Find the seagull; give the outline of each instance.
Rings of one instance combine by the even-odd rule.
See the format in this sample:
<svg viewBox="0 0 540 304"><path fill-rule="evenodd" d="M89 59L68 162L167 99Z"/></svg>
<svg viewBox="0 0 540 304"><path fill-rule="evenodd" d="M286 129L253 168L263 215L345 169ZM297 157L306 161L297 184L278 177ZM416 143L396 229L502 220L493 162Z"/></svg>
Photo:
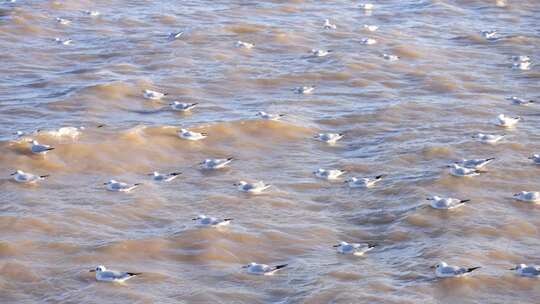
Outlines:
<svg viewBox="0 0 540 304"><path fill-rule="evenodd" d="M246 42L241 41L237 41L236 43L236 47L240 48L251 49L254 47L254 44Z"/></svg>
<svg viewBox="0 0 540 304"><path fill-rule="evenodd" d="M165 96L169 94L165 93L163 93L151 90L146 89L144 90L143 91L143 97L147 99L154 100L159 100Z"/></svg>
<svg viewBox="0 0 540 304"><path fill-rule="evenodd" d="M528 105L536 102L533 100L528 100L516 97L517 96L513 96L506 99L512 101L513 104L518 105Z"/></svg>
<svg viewBox="0 0 540 304"><path fill-rule="evenodd" d="M157 181L162 181L169 182L175 179L180 175L183 173L179 172L175 172L164 174L162 174L156 171L152 172L154 173L147 174L152 177L152 180Z"/></svg>
<svg viewBox="0 0 540 304"><path fill-rule="evenodd" d="M240 182L234 184L238 189L239 191L254 194L259 194L263 191L272 186L268 184L266 184L262 181L257 182L253 183L248 183L244 181L238 181Z"/></svg>
<svg viewBox="0 0 540 304"><path fill-rule="evenodd" d="M501 140L506 136L505 134L499 135L489 134L479 133L477 134L472 136L472 138L478 139L480 142L485 143L494 144Z"/></svg>
<svg viewBox="0 0 540 304"><path fill-rule="evenodd" d="M536 192L530 191L532 192L526 191L522 191L513 195L516 200L524 202L539 203L540 203L540 192Z"/></svg>
<svg viewBox="0 0 540 304"><path fill-rule="evenodd" d="M524 55L521 55L517 56L512 56L511 59L512 61L517 62L530 62L531 60L532 59L528 56Z"/></svg>
<svg viewBox="0 0 540 304"><path fill-rule="evenodd" d="M428 198L425 200L431 201L430 206L435 209L444 209L448 210L457 208L463 206L465 203L470 201L469 199L463 200L458 199L449 197L448 198L444 198L437 196L433 196Z"/></svg>
<svg viewBox="0 0 540 304"><path fill-rule="evenodd" d="M194 141L202 140L203 139L207 137L209 135L206 133L200 133L191 131L184 129L180 129L179 133L178 131L178 136L183 139Z"/></svg>
<svg viewBox="0 0 540 304"><path fill-rule="evenodd" d="M374 247L378 246L376 244L372 244L364 243L366 244L354 243L348 243L343 241L336 245L333 245L334 248L336 248L337 252L343 254L351 254L355 256L362 256L369 251L371 251Z"/></svg>
<svg viewBox="0 0 540 304"><path fill-rule="evenodd" d="M100 15L100 12L99 11L91 10L86 10L82 12L85 13L83 14L90 16L95 17Z"/></svg>
<svg viewBox="0 0 540 304"><path fill-rule="evenodd" d="M182 103L177 101L173 101L175 102L169 104L172 110L183 112L186 112L191 110L197 106L199 104L197 103Z"/></svg>
<svg viewBox="0 0 540 304"><path fill-rule="evenodd" d="M507 127L508 128L513 127L522 119L520 116L514 117L510 117L503 114L499 114L497 117L497 121L496 125L503 127Z"/></svg>
<svg viewBox="0 0 540 304"><path fill-rule="evenodd" d="M16 182L23 183L36 183L36 182L44 179L50 175L41 175L39 176L24 172L21 170L15 170L17 171L11 174L10 174Z"/></svg>
<svg viewBox="0 0 540 304"><path fill-rule="evenodd" d="M54 39L55 42L59 44L66 45L71 45L73 41L74 40L69 39L65 39L59 38L58 37Z"/></svg>
<svg viewBox="0 0 540 304"><path fill-rule="evenodd" d="M168 39L170 40L174 40L182 36L184 33L183 31L179 31L177 32L172 32L168 34Z"/></svg>
<svg viewBox="0 0 540 304"><path fill-rule="evenodd" d="M469 168L463 167L457 164L454 164L447 166L452 169L450 169L450 174L454 176L461 177L470 177L480 175L480 173L478 170Z"/></svg>
<svg viewBox="0 0 540 304"><path fill-rule="evenodd" d="M200 226L213 227L225 226L231 224L229 223L233 220L232 218L218 219L213 217L209 217L205 215L199 215L191 220L196 221L196 225Z"/></svg>
<svg viewBox="0 0 540 304"><path fill-rule="evenodd" d="M332 52L332 50L321 50L313 49L309 52L311 52L312 56L317 57L324 57L328 55L328 54Z"/></svg>
<svg viewBox="0 0 540 304"><path fill-rule="evenodd" d="M372 45L377 43L377 40L372 38L363 38L361 41L362 44L368 45Z"/></svg>
<svg viewBox="0 0 540 304"><path fill-rule="evenodd" d="M67 25L71 23L71 21L63 18L58 17L54 20L56 20L56 22L62 25Z"/></svg>
<svg viewBox="0 0 540 304"><path fill-rule="evenodd" d="M316 135L313 137L317 140L331 144L334 144L344 136L344 134L342 133L320 133Z"/></svg>
<svg viewBox="0 0 540 304"><path fill-rule="evenodd" d="M287 266L287 264L278 265L274 266L270 266L265 264L258 264L254 262L251 263L243 266L241 267L245 269L247 269L246 270L248 274L259 275L272 275L277 271Z"/></svg>
<svg viewBox="0 0 540 304"><path fill-rule="evenodd" d="M111 179L111 180L105 183L107 190L115 192L129 192L134 189L141 185L141 183L137 183L132 185L114 180L115 179Z"/></svg>
<svg viewBox="0 0 540 304"><path fill-rule="evenodd" d="M365 24L364 23L363 28L371 32L377 31L379 27L380 26L375 25L371 25Z"/></svg>
<svg viewBox="0 0 540 304"><path fill-rule="evenodd" d="M481 35L487 40L495 40L499 38L498 36L498 32L495 30L488 30L486 31L481 31Z"/></svg>
<svg viewBox="0 0 540 304"><path fill-rule="evenodd" d="M446 263L445 262L441 262L436 265L431 267L431 268L435 268L435 273L438 278L442 278L459 277L466 275L471 272L477 269L482 268L480 267L475 267L469 268L454 266L450 266Z"/></svg>
<svg viewBox="0 0 540 304"><path fill-rule="evenodd" d="M518 62L514 62L512 66L514 69L525 70L530 70L530 67L532 63L531 61L520 61Z"/></svg>
<svg viewBox="0 0 540 304"><path fill-rule="evenodd" d="M390 54L383 53L382 56L385 59L389 61L397 61L401 58L399 56Z"/></svg>
<svg viewBox="0 0 540 304"><path fill-rule="evenodd" d="M31 146L31 152L35 154L42 154L44 155L49 151L56 149L48 145L40 144L36 140L32 140L31 142L30 140Z"/></svg>
<svg viewBox="0 0 540 304"><path fill-rule="evenodd" d="M362 4L361 3L360 8L363 8L365 10L372 10L374 7L375 6L371 3L364 3L366 4Z"/></svg>
<svg viewBox="0 0 540 304"><path fill-rule="evenodd" d="M508 270L513 270L519 275L525 277L540 277L540 266L534 265L533 265L520 264L515 267Z"/></svg>
<svg viewBox="0 0 540 304"><path fill-rule="evenodd" d="M276 121L280 119L286 115L284 114L273 114L267 113L263 111L261 111L257 113L256 116L264 120L269 120Z"/></svg>
<svg viewBox="0 0 540 304"><path fill-rule="evenodd" d="M324 26L323 24L324 29L336 29L337 27L336 25L331 23L329 19L325 19Z"/></svg>
<svg viewBox="0 0 540 304"><path fill-rule="evenodd" d="M534 154L530 157L528 158L532 160L534 164L539 165L540 165L540 154Z"/></svg>
<svg viewBox="0 0 540 304"><path fill-rule="evenodd" d="M347 171L341 170L336 170L338 169L332 170L328 170L320 168L316 171L313 172L317 177L328 180L334 180L338 179L341 175L345 173Z"/></svg>
<svg viewBox="0 0 540 304"><path fill-rule="evenodd" d="M294 92L298 94L302 94L307 95L312 93L315 88L314 86L302 86L294 89Z"/></svg>
<svg viewBox="0 0 540 304"><path fill-rule="evenodd" d="M96 274L96 280L98 281L113 282L122 283L131 278L138 275L141 275L141 273L126 272L122 272L110 270L107 270L105 266L99 265L101 266L98 266L94 269L90 270L90 272L95 272Z"/></svg>
<svg viewBox="0 0 540 304"><path fill-rule="evenodd" d="M381 181L384 177L384 175L379 175L373 178L359 178L353 177L349 180L345 181L349 186L351 188L361 188L359 187L366 188L370 188L374 186L377 182Z"/></svg>
<svg viewBox="0 0 540 304"><path fill-rule="evenodd" d="M496 159L494 158L488 158L484 159L464 159L458 162L454 163L457 164L461 166L466 168L479 170L486 166L494 160Z"/></svg>
<svg viewBox="0 0 540 304"><path fill-rule="evenodd" d="M235 159L231 158L223 159L206 159L200 163L201 167L204 169L212 170L219 169L223 168Z"/></svg>

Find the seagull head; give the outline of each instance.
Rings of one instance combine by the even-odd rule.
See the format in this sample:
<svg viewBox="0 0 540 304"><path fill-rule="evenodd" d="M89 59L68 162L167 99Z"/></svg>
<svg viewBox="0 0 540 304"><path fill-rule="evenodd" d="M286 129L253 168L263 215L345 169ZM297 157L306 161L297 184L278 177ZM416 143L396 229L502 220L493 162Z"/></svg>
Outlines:
<svg viewBox="0 0 540 304"><path fill-rule="evenodd" d="M192 218L192 220L198 220L207 218L207 216L205 215L199 215L195 218Z"/></svg>
<svg viewBox="0 0 540 304"><path fill-rule="evenodd" d="M237 186L243 186L247 184L248 183L244 181L240 181L232 185Z"/></svg>
<svg viewBox="0 0 540 304"><path fill-rule="evenodd" d="M246 265L242 266L242 268L248 268L252 266L255 266L257 264L253 262L252 262Z"/></svg>
<svg viewBox="0 0 540 304"><path fill-rule="evenodd" d="M154 172L147 174L150 176L158 176L161 174L159 172L155 171Z"/></svg>
<svg viewBox="0 0 540 304"><path fill-rule="evenodd" d="M19 174L19 175L24 174L24 172L20 170L16 170L14 173L10 174L11 176Z"/></svg>
<svg viewBox="0 0 540 304"><path fill-rule="evenodd" d="M267 115L267 113L263 111L259 111L256 115L257 116L263 116Z"/></svg>
<svg viewBox="0 0 540 304"><path fill-rule="evenodd" d="M437 264L430 267L436 269L442 268L448 266L448 264L443 261L442 261Z"/></svg>
<svg viewBox="0 0 540 304"><path fill-rule="evenodd" d="M519 264L514 267L509 269L510 270L520 270L526 267L526 264Z"/></svg>
<svg viewBox="0 0 540 304"><path fill-rule="evenodd" d="M97 266L95 269L93 269L88 272L102 272L106 271L106 267L102 265Z"/></svg>
<svg viewBox="0 0 540 304"><path fill-rule="evenodd" d="M332 246L336 248L337 248L337 247L349 245L347 244L349 243L342 241L340 242L338 242L340 243Z"/></svg>

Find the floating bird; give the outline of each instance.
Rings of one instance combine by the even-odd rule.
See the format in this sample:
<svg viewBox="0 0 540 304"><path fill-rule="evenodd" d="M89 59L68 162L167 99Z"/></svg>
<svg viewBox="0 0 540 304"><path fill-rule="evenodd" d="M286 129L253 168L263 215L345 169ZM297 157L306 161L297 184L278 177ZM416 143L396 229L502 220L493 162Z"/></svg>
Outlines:
<svg viewBox="0 0 540 304"><path fill-rule="evenodd" d="M184 129L180 129L179 133L178 131L178 136L183 139L194 141L202 140L203 139L207 137L209 135L206 133L202 133L191 131Z"/></svg>
<svg viewBox="0 0 540 304"><path fill-rule="evenodd" d="M257 113L256 116L264 120L269 120L276 121L280 119L286 115L284 114L273 114L267 113L263 111L261 111Z"/></svg>
<svg viewBox="0 0 540 304"><path fill-rule="evenodd" d="M333 144L335 143L343 137L345 135L342 133L320 133L316 135L313 137L317 140L331 144Z"/></svg>
<svg viewBox="0 0 540 304"><path fill-rule="evenodd" d="M435 268L435 273L438 278L442 278L459 277L464 276L481 267L475 267L469 268L454 266L450 266L446 263L445 262L441 262L431 268Z"/></svg>
<svg viewBox="0 0 540 304"><path fill-rule="evenodd" d="M173 102L168 105L170 106L172 110L183 112L186 112L191 110L197 106L199 104L197 103L183 103L176 101Z"/></svg>
<svg viewBox="0 0 540 304"><path fill-rule="evenodd" d="M111 180L103 184L106 185L107 190L115 192L129 192L134 189L141 185L141 183L132 184L132 185L114 180L115 179L111 179Z"/></svg>
<svg viewBox="0 0 540 304"><path fill-rule="evenodd" d="M496 125L507 128L514 127L522 118L518 116L516 117L510 117L503 114L499 114L497 117L497 121Z"/></svg>
<svg viewBox="0 0 540 304"><path fill-rule="evenodd" d="M328 54L332 52L332 50L321 50L313 49L309 52L311 52L312 56L317 57L324 57L328 55Z"/></svg>
<svg viewBox="0 0 540 304"><path fill-rule="evenodd" d="M100 15L100 12L99 11L91 10L86 10L82 12L84 13L83 14L90 16L95 17Z"/></svg>
<svg viewBox="0 0 540 304"><path fill-rule="evenodd" d="M519 98L515 96L513 96L506 99L512 101L513 104L518 105L528 105L535 102L534 100L530 100Z"/></svg>
<svg viewBox="0 0 540 304"><path fill-rule="evenodd" d="M314 86L302 86L294 89L294 92L298 94L302 94L307 95L312 93L315 88Z"/></svg>
<svg viewBox="0 0 540 304"><path fill-rule="evenodd" d="M58 17L54 19L56 20L56 22L62 25L67 25L71 23L71 21L63 18Z"/></svg>
<svg viewBox="0 0 540 304"><path fill-rule="evenodd" d="M231 157L232 158L222 159L206 159L200 163L200 166L204 169L212 170L224 168L225 167L235 159Z"/></svg>
<svg viewBox="0 0 540 304"><path fill-rule="evenodd" d="M384 175L379 175L373 178L359 178L353 177L349 180L345 181L351 188L369 188L373 187L373 186L384 178Z"/></svg>
<svg viewBox="0 0 540 304"><path fill-rule="evenodd" d="M512 66L514 69L525 70L530 70L530 69L532 62L530 59L527 61L520 61L514 62Z"/></svg>
<svg viewBox="0 0 540 304"><path fill-rule="evenodd" d="M511 59L512 61L517 62L530 62L531 60L532 59L528 56L524 55L521 55L517 56L512 56Z"/></svg>
<svg viewBox="0 0 540 304"><path fill-rule="evenodd" d="M437 196L433 196L428 198L425 200L431 201L430 206L435 209L444 209L448 210L458 208L462 206L466 203L470 201L469 199L463 200L458 199L449 197L448 198L444 198Z"/></svg>
<svg viewBox="0 0 540 304"><path fill-rule="evenodd" d="M520 264L515 267L508 270L514 270L518 275L525 277L540 277L540 266L534 265L533 265Z"/></svg>
<svg viewBox="0 0 540 304"><path fill-rule="evenodd" d="M540 201L540 192L536 192L532 191L531 192L527 191L522 191L513 195L516 200L524 202L537 203L539 203Z"/></svg>
<svg viewBox="0 0 540 304"><path fill-rule="evenodd" d="M478 139L480 142L485 143L494 144L501 140L506 136L505 134L499 135L489 134L479 133L477 134L472 136L472 138Z"/></svg>
<svg viewBox="0 0 540 304"><path fill-rule="evenodd" d="M147 99L154 100L159 100L165 96L169 94L165 93L163 93L151 90L146 89L144 90L143 91L143 97Z"/></svg>
<svg viewBox="0 0 540 304"><path fill-rule="evenodd" d="M372 10L374 7L375 6L371 3L366 3L364 4L360 4L360 8L363 8L365 10Z"/></svg>
<svg viewBox="0 0 540 304"><path fill-rule="evenodd" d="M345 173L347 171L341 170L336 170L338 169L332 170L328 170L320 168L318 170L313 172L317 177L328 180L334 180L338 179L341 175Z"/></svg>
<svg viewBox="0 0 540 304"><path fill-rule="evenodd" d="M71 45L73 41L74 40L69 39L65 39L59 38L58 37L54 39L55 42L59 44L66 45Z"/></svg>
<svg viewBox="0 0 540 304"><path fill-rule="evenodd" d="M453 164L448 166L450 169L450 174L454 176L461 177L470 177L480 175L479 171L475 169L466 168L458 165L459 164Z"/></svg>
<svg viewBox="0 0 540 304"><path fill-rule="evenodd" d="M266 184L262 181L257 182L253 183L248 183L244 181L238 181L240 182L234 184L238 189L239 191L254 194L259 194L270 187L272 186L270 185Z"/></svg>
<svg viewBox="0 0 540 304"><path fill-rule="evenodd" d="M401 58L399 56L390 54L383 53L382 56L385 59L389 61L397 61Z"/></svg>
<svg viewBox="0 0 540 304"><path fill-rule="evenodd" d="M371 25L365 24L364 23L363 28L371 32L377 31L379 27L380 26L375 25Z"/></svg>
<svg viewBox="0 0 540 304"><path fill-rule="evenodd" d="M272 275L277 271L287 266L287 264L278 265L274 266L270 266L265 264L258 264L253 262L249 264L241 267L245 269L246 269L247 273L257 275Z"/></svg>
<svg viewBox="0 0 540 304"><path fill-rule="evenodd" d="M179 172L174 172L170 173L162 174L156 171L152 172L154 173L147 174L152 177L152 180L157 181L162 181L169 182L175 179L180 175L183 173Z"/></svg>
<svg viewBox="0 0 540 304"><path fill-rule="evenodd" d="M232 218L218 219L213 217L209 217L205 215L199 215L191 220L196 221L196 225L200 226L211 227L216 227L229 225L230 223L233 219Z"/></svg>
<svg viewBox="0 0 540 304"><path fill-rule="evenodd" d="M361 41L362 44L368 45L372 45L377 43L377 40L372 38L363 38Z"/></svg>
<svg viewBox="0 0 540 304"><path fill-rule="evenodd" d="M140 275L143 273L123 272L115 271L111 270L107 270L105 266L99 265L101 266L98 266L94 269L90 270L90 272L95 272L96 274L96 280L98 281L113 282L122 283L131 278L138 275Z"/></svg>
<svg viewBox="0 0 540 304"><path fill-rule="evenodd" d="M488 30L486 31L481 31L481 35L487 40L495 40L499 38L498 36L498 32L495 30Z"/></svg>
<svg viewBox="0 0 540 304"><path fill-rule="evenodd" d="M534 154L530 157L528 158L532 160L534 164L539 165L540 165L540 154Z"/></svg>
<svg viewBox="0 0 540 304"><path fill-rule="evenodd" d="M170 40L174 40L180 38L184 33L183 31L179 31L177 32L172 32L168 34L167 38Z"/></svg>
<svg viewBox="0 0 540 304"><path fill-rule="evenodd" d="M486 166L490 163L496 159L494 158L488 158L484 159L464 159L458 162L454 163L457 164L461 166L466 168L479 170Z"/></svg>
<svg viewBox="0 0 540 304"><path fill-rule="evenodd" d="M348 243L343 241L336 245L333 245L334 248L336 248L337 252L343 254L350 254L356 256L362 256L369 251L371 251L374 247L378 246L376 244L372 244L364 243L366 244L354 243Z"/></svg>
<svg viewBox="0 0 540 304"><path fill-rule="evenodd" d="M24 172L21 170L15 170L17 171L11 174L10 174L16 182L23 183L35 183L48 177L50 176L48 175L36 175Z"/></svg>
<svg viewBox="0 0 540 304"><path fill-rule="evenodd" d="M325 19L324 26L323 24L324 29L336 29L337 27L336 25L331 23L329 19Z"/></svg>
<svg viewBox="0 0 540 304"><path fill-rule="evenodd" d="M251 43L241 41L237 41L236 43L236 47L241 48L248 49L252 49L255 45Z"/></svg>
<svg viewBox="0 0 540 304"><path fill-rule="evenodd" d="M35 154L40 154L44 155L49 151L56 149L50 146L51 145L39 144L37 140L32 140L30 141L31 145L31 152Z"/></svg>

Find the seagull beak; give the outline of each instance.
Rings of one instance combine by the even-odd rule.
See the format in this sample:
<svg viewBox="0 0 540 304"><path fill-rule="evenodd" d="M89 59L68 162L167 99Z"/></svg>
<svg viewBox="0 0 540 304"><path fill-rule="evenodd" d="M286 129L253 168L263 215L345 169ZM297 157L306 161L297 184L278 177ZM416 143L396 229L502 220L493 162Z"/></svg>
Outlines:
<svg viewBox="0 0 540 304"><path fill-rule="evenodd" d="M96 270L94 269L90 270L88 271L90 272L96 272Z"/></svg>

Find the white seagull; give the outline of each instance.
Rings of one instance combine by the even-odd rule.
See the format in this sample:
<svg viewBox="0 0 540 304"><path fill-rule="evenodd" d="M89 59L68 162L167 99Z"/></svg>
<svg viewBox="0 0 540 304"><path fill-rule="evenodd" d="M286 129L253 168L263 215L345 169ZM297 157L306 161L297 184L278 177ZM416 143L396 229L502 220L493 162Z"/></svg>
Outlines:
<svg viewBox="0 0 540 304"><path fill-rule="evenodd" d="M390 54L383 53L382 56L385 59L389 61L397 61L401 58L399 56Z"/></svg>
<svg viewBox="0 0 540 304"><path fill-rule="evenodd" d="M532 192L526 191L522 191L520 192L513 195L513 196L516 200L524 202L539 203L540 203L540 192L530 191Z"/></svg>
<svg viewBox="0 0 540 304"><path fill-rule="evenodd" d="M430 201L430 206L435 209L443 209L448 210L458 208L462 206L466 203L470 201L469 199L463 200L458 199L449 197L447 198L440 197L435 195L436 196L428 197L426 200Z"/></svg>
<svg viewBox="0 0 540 304"><path fill-rule="evenodd" d="M349 243L342 241L338 244L332 247L336 248L337 252L343 254L350 254L356 256L362 256L369 251L371 251L374 247L378 246L376 244L372 244L366 243L362 244L358 243Z"/></svg>
<svg viewBox="0 0 540 304"><path fill-rule="evenodd" d="M375 25L371 25L365 24L364 23L363 28L371 32L377 31L379 27L380 26Z"/></svg>
<svg viewBox="0 0 540 304"><path fill-rule="evenodd" d="M377 43L377 40L372 38L363 38L361 41L362 44L368 45L372 45Z"/></svg>
<svg viewBox="0 0 540 304"><path fill-rule="evenodd" d="M530 100L524 99L514 96L510 97L506 99L510 101L514 104L517 105L528 105L532 103L535 103L535 100Z"/></svg>
<svg viewBox="0 0 540 304"><path fill-rule="evenodd" d="M497 117L497 121L496 125L503 127L510 128L515 126L522 118L518 116L516 117L510 117L503 114L499 114Z"/></svg>
<svg viewBox="0 0 540 304"><path fill-rule="evenodd" d="M442 278L459 277L466 275L477 269L482 268L480 267L475 267L469 268L454 266L450 266L446 263L445 262L441 262L431 268L435 268L435 273L438 278Z"/></svg>
<svg viewBox="0 0 540 304"><path fill-rule="evenodd" d="M532 160L534 164L539 165L540 165L540 154L534 154L530 157L528 158Z"/></svg>
<svg viewBox="0 0 540 304"><path fill-rule="evenodd" d="M302 86L294 89L294 91L295 93L300 94L307 95L312 93L315 88L314 86Z"/></svg>
<svg viewBox="0 0 540 304"><path fill-rule="evenodd" d="M371 3L366 3L364 4L360 4L360 8L363 8L365 10L372 10L374 7L375 6Z"/></svg>
<svg viewBox="0 0 540 304"><path fill-rule="evenodd" d="M194 141L202 140L203 139L207 137L209 135L206 133L202 133L186 130L188 129L180 129L179 133L178 131L178 136L183 139Z"/></svg>
<svg viewBox="0 0 540 304"><path fill-rule="evenodd" d="M469 168L463 167L457 164L447 165L450 169L450 174L454 176L461 177L470 177L480 175L480 173L478 170Z"/></svg>
<svg viewBox="0 0 540 304"><path fill-rule="evenodd" d="M82 12L85 13L83 14L93 17L95 17L100 15L100 12L99 11L91 10L86 10Z"/></svg>
<svg viewBox="0 0 540 304"><path fill-rule="evenodd" d="M284 114L271 114L263 111L259 111L256 115L258 117L264 120L269 120L276 121L280 119L286 115Z"/></svg>
<svg viewBox="0 0 540 304"><path fill-rule="evenodd" d="M489 134L479 133L477 134L472 136L472 138L478 139L479 141L483 143L494 144L501 140L506 136L505 134L499 135Z"/></svg>
<svg viewBox="0 0 540 304"><path fill-rule="evenodd" d="M255 45L251 43L241 41L237 41L236 43L236 47L241 48L248 49L252 49Z"/></svg>
<svg viewBox="0 0 540 304"><path fill-rule="evenodd" d="M235 159L231 157L230 158L224 159L206 159L200 163L200 165L203 169L212 170L221 169L225 167Z"/></svg>
<svg viewBox="0 0 540 304"><path fill-rule="evenodd" d="M184 33L183 31L179 31L177 32L173 32L169 33L167 38L170 40L174 40L181 37Z"/></svg>
<svg viewBox="0 0 540 304"><path fill-rule="evenodd" d="M238 181L240 182L234 184L234 186L236 186L239 191L254 194L259 194L270 187L272 186L268 184L266 184L262 181L257 182L253 183L248 183L244 181Z"/></svg>
<svg viewBox="0 0 540 304"><path fill-rule="evenodd" d="M163 93L151 90L146 89L144 90L143 91L143 97L147 99L154 100L159 100L165 96L169 94L165 93Z"/></svg>
<svg viewBox="0 0 540 304"><path fill-rule="evenodd" d="M23 183L35 183L46 178L47 177L49 177L49 175L40 175L40 176L24 172L21 170L15 170L17 171L11 174L10 174L16 182Z"/></svg>
<svg viewBox="0 0 540 304"><path fill-rule="evenodd" d="M59 44L66 45L71 45L73 41L74 40L69 39L65 39L59 38L58 37L54 39L55 42Z"/></svg>
<svg viewBox="0 0 540 304"><path fill-rule="evenodd" d="M353 177L349 180L345 181L349 186L351 188L369 188L373 187L373 186L384 178L384 175L379 175L373 178L359 178Z"/></svg>
<svg viewBox="0 0 540 304"><path fill-rule="evenodd" d="M56 22L62 25L67 25L71 23L71 21L63 18L58 17L54 19L56 20Z"/></svg>
<svg viewBox="0 0 540 304"><path fill-rule="evenodd" d="M333 169L326 170L326 169L319 168L319 169L313 172L317 177L328 180L334 180L338 179L341 175L345 173L346 171L343 170Z"/></svg>
<svg viewBox="0 0 540 304"><path fill-rule="evenodd" d="M487 40L495 40L499 38L498 36L498 32L495 30L487 30L485 31L481 31L481 35Z"/></svg>
<svg viewBox="0 0 540 304"><path fill-rule="evenodd" d="M242 266L242 268L246 269L246 270L248 274L259 275L272 275L277 271L287 266L287 264L278 265L274 266L270 266L265 264L260 264L253 262L252 263Z"/></svg>
<svg viewBox="0 0 540 304"><path fill-rule="evenodd" d="M328 55L328 54L332 52L332 50L325 50L317 49L313 49L309 52L315 57L324 57Z"/></svg>
<svg viewBox="0 0 540 304"><path fill-rule="evenodd" d="M534 265L533 265L520 264L515 267L508 270L514 270L518 275L525 277L540 277L540 266Z"/></svg>
<svg viewBox="0 0 540 304"><path fill-rule="evenodd" d="M196 221L196 225L198 226L205 227L216 227L229 225L230 223L233 219L232 218L218 219L213 217L209 217L205 215L199 215L191 220Z"/></svg>
<svg viewBox="0 0 540 304"><path fill-rule="evenodd" d="M473 169L479 170L491 163L491 162L495 160L495 158L487 158L485 159L463 159L460 161L454 163L463 167Z"/></svg>
<svg viewBox="0 0 540 304"><path fill-rule="evenodd" d="M191 110L197 106L199 104L197 103L183 103L176 101L173 102L168 105L170 106L172 110L183 112L186 112Z"/></svg>
<svg viewBox="0 0 540 304"><path fill-rule="evenodd" d="M101 266L98 266L94 269L90 270L90 272L95 272L96 274L96 281L113 282L122 283L131 278L138 275L141 275L141 273L125 272L115 271L111 270L107 270L105 266L99 265Z"/></svg>
<svg viewBox="0 0 540 304"><path fill-rule="evenodd" d="M169 182L175 179L180 175L183 173L179 172L175 172L163 174L156 171L154 171L154 172L147 175L151 176L152 180L156 181L160 181Z"/></svg>
<svg viewBox="0 0 540 304"><path fill-rule="evenodd" d="M330 144L334 144L335 143L343 137L345 135L342 133L319 133L314 136L315 139L320 141L325 142Z"/></svg>
<svg viewBox="0 0 540 304"><path fill-rule="evenodd" d="M31 142L30 140L31 146L31 152L35 154L46 154L47 152L56 149L49 145L41 144L37 141L36 140L32 140Z"/></svg>
<svg viewBox="0 0 540 304"><path fill-rule="evenodd" d="M329 19L325 19L324 26L323 24L324 29L336 29L337 27L336 25L331 23Z"/></svg>
<svg viewBox="0 0 540 304"><path fill-rule="evenodd" d="M106 185L106 189L109 191L118 192L128 192L136 188L142 184L140 183L132 184L132 185L114 180L115 179L111 179L111 180L103 184Z"/></svg>

